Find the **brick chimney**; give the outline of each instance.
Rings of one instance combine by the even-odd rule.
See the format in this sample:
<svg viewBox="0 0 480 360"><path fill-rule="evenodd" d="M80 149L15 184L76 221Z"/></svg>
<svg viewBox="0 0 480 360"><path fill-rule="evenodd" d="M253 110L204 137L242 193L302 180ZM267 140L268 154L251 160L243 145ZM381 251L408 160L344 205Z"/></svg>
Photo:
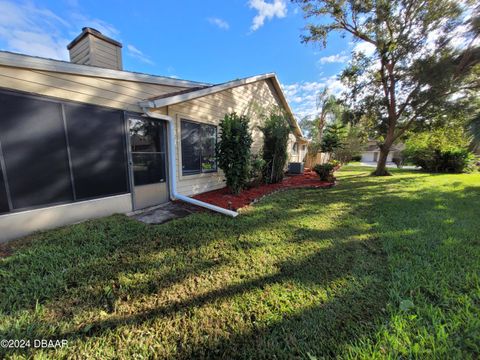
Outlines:
<svg viewBox="0 0 480 360"><path fill-rule="evenodd" d="M122 44L104 35L99 31L95 29L87 27L84 27L79 35L69 44L67 46L70 56L70 60L72 63L88 65L118 70L122 70L122 56L121 52Z"/></svg>

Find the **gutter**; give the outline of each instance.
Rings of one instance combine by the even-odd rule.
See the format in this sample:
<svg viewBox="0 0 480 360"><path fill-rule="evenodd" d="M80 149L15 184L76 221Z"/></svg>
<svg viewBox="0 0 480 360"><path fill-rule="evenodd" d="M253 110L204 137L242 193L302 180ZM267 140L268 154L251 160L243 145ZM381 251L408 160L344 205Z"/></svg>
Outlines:
<svg viewBox="0 0 480 360"><path fill-rule="evenodd" d="M168 160L169 169L168 173L170 196L170 200L179 200L198 206L203 207L216 212L232 217L238 216L237 212L233 211L200 201L178 193L176 189L176 168L177 170L175 151L174 119L168 115L164 115L149 111L147 108L143 107L142 109L146 115L150 117L167 121L168 125L168 138L167 147L169 162Z"/></svg>

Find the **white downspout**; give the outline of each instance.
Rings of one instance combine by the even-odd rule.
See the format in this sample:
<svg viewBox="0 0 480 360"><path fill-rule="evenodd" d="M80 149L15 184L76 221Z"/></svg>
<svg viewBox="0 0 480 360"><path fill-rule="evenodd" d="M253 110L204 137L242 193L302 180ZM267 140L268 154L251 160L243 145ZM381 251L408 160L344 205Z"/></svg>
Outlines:
<svg viewBox="0 0 480 360"><path fill-rule="evenodd" d="M197 200L181 194L177 193L176 186L176 170L177 172L175 144L174 121L172 117L150 111L146 108L142 108L145 114L149 117L168 121L168 145L167 150L169 159L168 164L169 162L169 182L170 196L171 200L176 200L176 199L195 205L209 209L235 218L239 213L204 202Z"/></svg>

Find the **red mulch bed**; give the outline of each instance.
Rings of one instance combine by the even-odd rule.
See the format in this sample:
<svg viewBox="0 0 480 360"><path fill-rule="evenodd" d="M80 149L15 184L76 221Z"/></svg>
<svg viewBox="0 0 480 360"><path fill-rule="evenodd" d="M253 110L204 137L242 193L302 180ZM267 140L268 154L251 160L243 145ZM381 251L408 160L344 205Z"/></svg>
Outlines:
<svg viewBox="0 0 480 360"><path fill-rule="evenodd" d="M273 184L266 184L246 190L244 190L238 195L231 194L227 188L220 189L204 193L194 196L195 199L225 208L227 209L236 210L250 204L263 196L279 190L302 188L327 188L332 186L335 184L329 182L321 181L318 176L314 171L306 170L302 175L287 175L281 183Z"/></svg>

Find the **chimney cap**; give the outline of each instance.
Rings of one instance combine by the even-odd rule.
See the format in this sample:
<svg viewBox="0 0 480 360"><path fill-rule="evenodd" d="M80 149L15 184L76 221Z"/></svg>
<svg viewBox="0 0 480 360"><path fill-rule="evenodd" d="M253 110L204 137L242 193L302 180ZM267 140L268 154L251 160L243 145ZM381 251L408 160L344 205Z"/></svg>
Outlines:
<svg viewBox="0 0 480 360"><path fill-rule="evenodd" d="M99 31L93 28L89 27L83 27L81 33L67 45L67 49L69 50L73 47L86 36L89 34L112 44L121 48L122 48L122 44L119 42L104 35Z"/></svg>

